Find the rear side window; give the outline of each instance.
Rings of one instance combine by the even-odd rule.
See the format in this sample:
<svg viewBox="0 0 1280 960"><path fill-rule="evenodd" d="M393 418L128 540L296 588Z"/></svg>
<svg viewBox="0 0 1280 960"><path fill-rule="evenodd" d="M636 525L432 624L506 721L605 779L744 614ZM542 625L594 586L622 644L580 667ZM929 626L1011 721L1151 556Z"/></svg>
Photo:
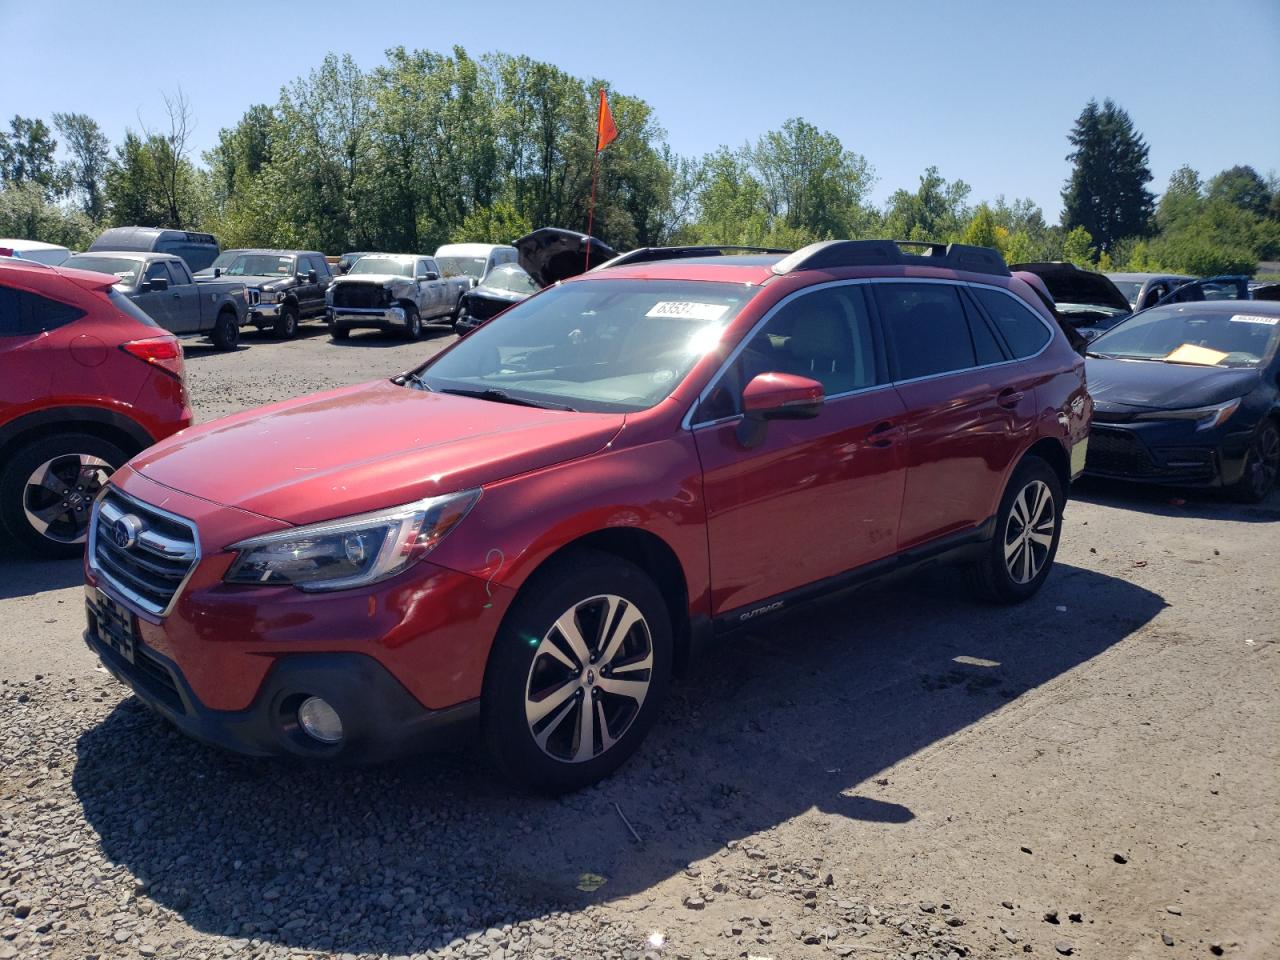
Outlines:
<svg viewBox="0 0 1280 960"><path fill-rule="evenodd" d="M881 283L872 285L887 341L894 380L907 380L971 368L976 364L976 355L964 309L957 288L948 284Z"/></svg>
<svg viewBox="0 0 1280 960"><path fill-rule="evenodd" d="M1033 355L1043 348L1051 336L1050 331L1035 313L1012 296L993 290L974 287L970 289L994 323L1015 358L1025 358Z"/></svg>
<svg viewBox="0 0 1280 960"><path fill-rule="evenodd" d="M178 261L168 261L167 265L172 276L172 281L176 284L188 284L193 282L185 263Z"/></svg>
<svg viewBox="0 0 1280 960"><path fill-rule="evenodd" d="M37 334L58 328L83 316L84 312L76 307L32 293L0 286L0 336L16 336Z"/></svg>
<svg viewBox="0 0 1280 960"><path fill-rule="evenodd" d="M159 328L159 324L152 318L138 307L132 300L114 289L108 289L107 294L108 298L114 307L131 318L146 326Z"/></svg>

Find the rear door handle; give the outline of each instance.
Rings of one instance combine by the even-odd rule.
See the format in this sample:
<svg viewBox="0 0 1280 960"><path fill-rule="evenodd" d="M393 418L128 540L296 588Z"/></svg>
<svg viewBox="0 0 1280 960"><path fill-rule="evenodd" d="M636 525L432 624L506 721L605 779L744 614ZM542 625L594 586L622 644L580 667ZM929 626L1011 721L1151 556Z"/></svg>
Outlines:
<svg viewBox="0 0 1280 960"><path fill-rule="evenodd" d="M1002 407L1009 408L1014 408L1020 403L1024 396L1024 392L1011 388L1006 388L997 395L997 401Z"/></svg>
<svg viewBox="0 0 1280 960"><path fill-rule="evenodd" d="M902 434L904 429L888 421L884 421L876 425L869 433L869 445L878 448L885 448L893 445Z"/></svg>

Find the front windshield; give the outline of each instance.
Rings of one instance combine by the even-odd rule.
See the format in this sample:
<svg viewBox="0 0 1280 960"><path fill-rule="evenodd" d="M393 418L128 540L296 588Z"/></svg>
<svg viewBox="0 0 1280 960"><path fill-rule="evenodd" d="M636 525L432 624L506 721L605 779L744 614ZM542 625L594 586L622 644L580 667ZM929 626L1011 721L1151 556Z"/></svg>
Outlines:
<svg viewBox="0 0 1280 960"><path fill-rule="evenodd" d="M1131 306L1136 305L1137 299L1143 285L1142 281L1133 281L1113 280L1114 284L1126 298Z"/></svg>
<svg viewBox="0 0 1280 960"><path fill-rule="evenodd" d="M219 268L225 272L229 264L233 262L240 255L240 251L225 251L219 254L207 269Z"/></svg>
<svg viewBox="0 0 1280 960"><path fill-rule="evenodd" d="M357 260L349 270L348 275L368 274L389 275L405 277L413 277L414 259L406 257L364 256Z"/></svg>
<svg viewBox="0 0 1280 960"><path fill-rule="evenodd" d="M493 270L485 281L484 286L498 290L521 294L531 294L537 292L539 288L529 275L520 267L512 265L505 265Z"/></svg>
<svg viewBox="0 0 1280 960"><path fill-rule="evenodd" d="M487 261L485 257L471 257L437 256L436 261L440 268L444 277L467 276L476 279L482 278Z"/></svg>
<svg viewBox="0 0 1280 960"><path fill-rule="evenodd" d="M470 393L534 404L599 412L644 410L668 396L704 354L716 348L723 330L758 290L748 285L697 281L591 280L558 285L519 303L494 320L482 326L420 370L412 381L437 392Z"/></svg>
<svg viewBox="0 0 1280 960"><path fill-rule="evenodd" d="M59 266L116 275L117 283L126 286L134 286L138 278L141 262L133 259L88 255L74 255Z"/></svg>
<svg viewBox="0 0 1280 960"><path fill-rule="evenodd" d="M1121 359L1152 360L1210 366L1237 367L1257 366L1275 348L1280 327L1280 315L1205 309L1194 304L1156 308L1138 315L1092 341L1089 348L1089 355Z"/></svg>
<svg viewBox="0 0 1280 960"><path fill-rule="evenodd" d="M263 254L237 254L233 261L222 271L229 276L291 276L295 274L295 257L287 255Z"/></svg>

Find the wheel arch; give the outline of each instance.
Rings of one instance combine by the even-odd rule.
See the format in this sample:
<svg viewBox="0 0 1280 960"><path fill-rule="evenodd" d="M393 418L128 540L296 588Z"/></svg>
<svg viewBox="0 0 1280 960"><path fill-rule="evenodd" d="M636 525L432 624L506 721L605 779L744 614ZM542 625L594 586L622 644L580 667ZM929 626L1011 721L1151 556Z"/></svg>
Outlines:
<svg viewBox="0 0 1280 960"><path fill-rule="evenodd" d="M0 461L4 460L16 450L32 442L65 433L78 432L89 434L117 445L131 457L156 442L141 426L116 412L92 407L74 407L60 406L34 412L0 427Z"/></svg>
<svg viewBox="0 0 1280 960"><path fill-rule="evenodd" d="M687 666L691 653L692 627L689 612L689 597L687 576L675 550L656 533L632 527L616 527L593 531L569 541L545 557L526 577L518 590L523 591L539 571L575 550L590 549L614 555L637 566L653 579L667 604L675 648L675 670L680 673Z"/></svg>
<svg viewBox="0 0 1280 960"><path fill-rule="evenodd" d="M1054 438L1045 437L1035 442L1023 455L1019 460L1018 465L1028 457L1034 456L1048 463L1054 471L1060 482L1064 495L1068 491L1071 481L1071 471L1070 458L1061 441Z"/></svg>

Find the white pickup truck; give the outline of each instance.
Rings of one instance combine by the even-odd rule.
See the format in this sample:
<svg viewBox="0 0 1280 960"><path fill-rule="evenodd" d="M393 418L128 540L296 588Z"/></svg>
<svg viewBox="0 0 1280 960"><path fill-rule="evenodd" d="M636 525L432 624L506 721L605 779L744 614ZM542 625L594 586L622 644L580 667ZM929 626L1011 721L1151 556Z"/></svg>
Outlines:
<svg viewBox="0 0 1280 960"><path fill-rule="evenodd" d="M372 328L399 333L412 339L420 337L426 323L453 324L461 297L472 285L467 277L443 277L434 258L420 255L370 254L357 259L347 273L334 280L327 293L328 317L334 339L346 339L353 329Z"/></svg>

